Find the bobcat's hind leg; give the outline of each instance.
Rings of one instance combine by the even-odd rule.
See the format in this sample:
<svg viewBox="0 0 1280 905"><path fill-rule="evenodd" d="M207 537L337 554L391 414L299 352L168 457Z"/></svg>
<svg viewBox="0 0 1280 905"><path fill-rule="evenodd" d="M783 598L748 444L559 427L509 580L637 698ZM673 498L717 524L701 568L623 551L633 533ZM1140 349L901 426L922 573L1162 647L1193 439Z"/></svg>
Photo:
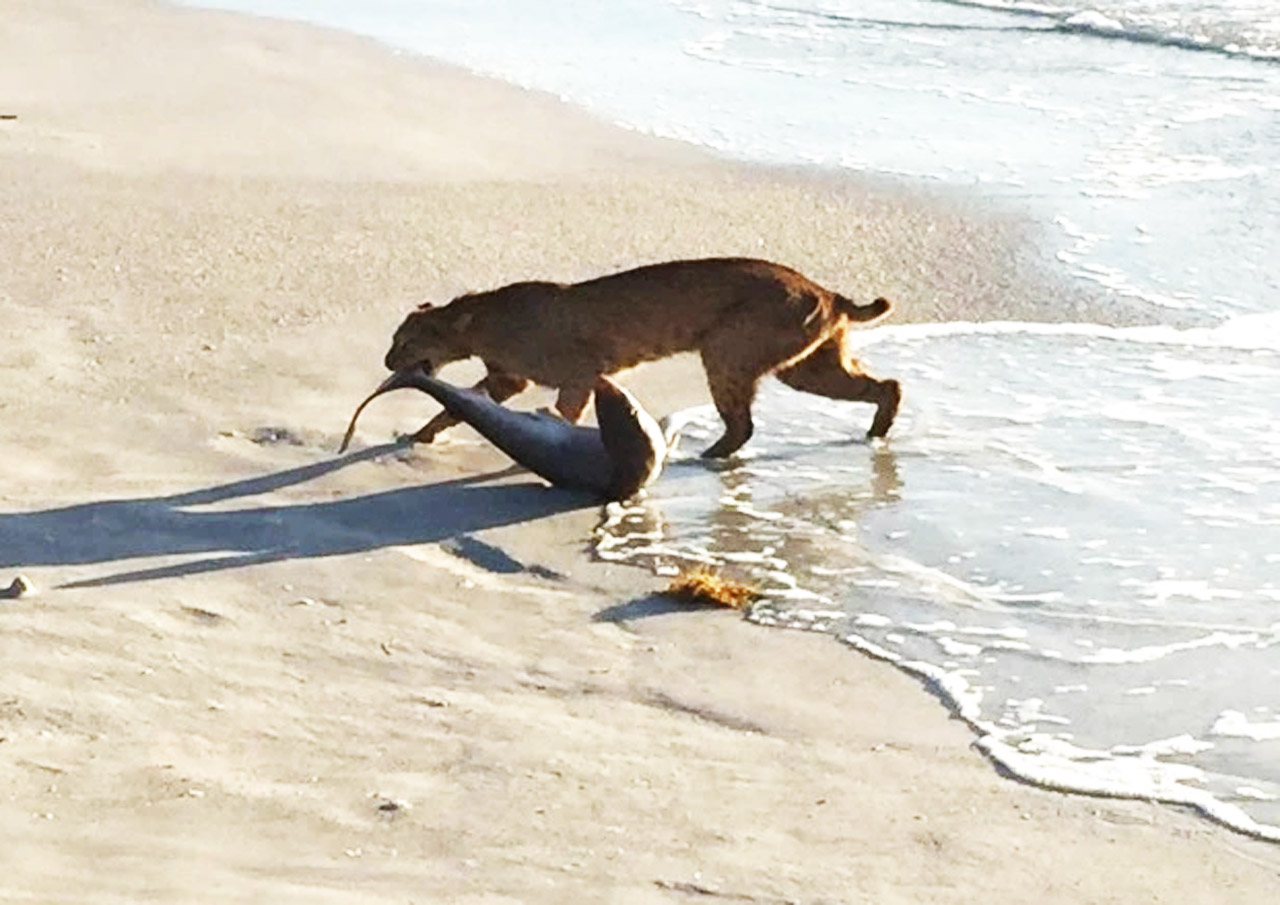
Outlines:
<svg viewBox="0 0 1280 905"><path fill-rule="evenodd" d="M749 440L754 430L750 408L755 394L755 384L743 385L730 381L719 382L709 381L714 403L725 425L724 433L715 443L701 454L703 458L724 458L735 452Z"/></svg>
<svg viewBox="0 0 1280 905"><path fill-rule="evenodd" d="M701 354L711 395L725 426L725 432L713 445L702 453L703 458L723 458L733 453L749 440L753 432L752 407L760 379L783 366L811 353L821 340L802 331L788 331L781 328L745 334L740 322L734 321L717 328L704 338Z"/></svg>
<svg viewBox="0 0 1280 905"><path fill-rule="evenodd" d="M704 351L703 356L709 388L715 405L725 426L724 434L700 455L704 458L724 458L735 452L749 440L754 430L751 407L755 397L758 378L722 364Z"/></svg>
<svg viewBox="0 0 1280 905"><path fill-rule="evenodd" d="M874 378L864 372L861 366L844 347L842 335L837 335L821 345L811 354L775 374L779 379L792 388L833 399L870 402L878 407L873 422L867 433L868 438L884 437L892 426L901 401L901 386L897 380Z"/></svg>

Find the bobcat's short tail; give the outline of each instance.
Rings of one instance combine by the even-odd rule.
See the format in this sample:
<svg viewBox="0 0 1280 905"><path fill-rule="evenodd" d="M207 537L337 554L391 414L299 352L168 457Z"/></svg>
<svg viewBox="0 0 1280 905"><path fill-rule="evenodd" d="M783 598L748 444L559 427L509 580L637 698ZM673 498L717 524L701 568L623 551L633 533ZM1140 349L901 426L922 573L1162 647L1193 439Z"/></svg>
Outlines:
<svg viewBox="0 0 1280 905"><path fill-rule="evenodd" d="M852 320L858 322L868 322L881 317L889 312L892 308L892 302L882 297L877 298L869 304L861 305L846 297L837 294L836 299L839 311Z"/></svg>

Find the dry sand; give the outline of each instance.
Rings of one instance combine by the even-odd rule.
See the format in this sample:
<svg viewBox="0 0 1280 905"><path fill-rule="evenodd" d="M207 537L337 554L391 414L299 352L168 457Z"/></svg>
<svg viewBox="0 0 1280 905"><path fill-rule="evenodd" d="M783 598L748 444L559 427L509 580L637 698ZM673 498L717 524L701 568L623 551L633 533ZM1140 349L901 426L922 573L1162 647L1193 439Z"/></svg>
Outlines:
<svg viewBox="0 0 1280 905"><path fill-rule="evenodd" d="M970 748L968 732L907 678L821 637L756 628L728 612L669 612L646 597L659 581L639 570L591 563L587 550L600 511L509 471L501 456L462 431L442 445L406 453L384 442L432 413L426 399L399 393L366 414L356 455L332 456L350 409L380 378L385 341L412 302L532 276L573 279L655 259L742 252L784 260L849 293L897 295L904 317L998 316L1013 297L1047 317L1076 315L1083 302L1045 288L1021 248L1025 223L852 180L748 169L604 125L556 102L336 33L130 0L6 0L0 15L0 115L0 187L0 586L23 571L39 593L0 603L0 900L43 902L1023 902L1265 902L1280 894L1280 852L1165 807L1051 794L1003 780ZM676 360L627 378L657 413L706 400L696 366Z"/></svg>

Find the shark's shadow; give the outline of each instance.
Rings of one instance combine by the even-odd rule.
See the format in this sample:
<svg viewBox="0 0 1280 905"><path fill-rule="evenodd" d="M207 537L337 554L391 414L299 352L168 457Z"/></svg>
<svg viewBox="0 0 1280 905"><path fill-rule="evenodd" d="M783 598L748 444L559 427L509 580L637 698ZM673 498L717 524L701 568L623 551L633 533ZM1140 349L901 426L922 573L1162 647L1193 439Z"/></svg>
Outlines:
<svg viewBox="0 0 1280 905"><path fill-rule="evenodd" d="M395 451L405 444L384 444L348 456L226 484L168 496L98 501L39 511L0 514L0 568L44 566L80 566L149 557L197 556L181 563L115 573L59 585L63 587L91 587L195 574L270 562L363 552L391 546L444 541L485 529L522 522L565 511L598 506L594 497L533 483L485 485L480 482L510 473L510 469L428 485L417 485L331 501L208 510L201 507L256 495L310 480L353 463Z"/></svg>

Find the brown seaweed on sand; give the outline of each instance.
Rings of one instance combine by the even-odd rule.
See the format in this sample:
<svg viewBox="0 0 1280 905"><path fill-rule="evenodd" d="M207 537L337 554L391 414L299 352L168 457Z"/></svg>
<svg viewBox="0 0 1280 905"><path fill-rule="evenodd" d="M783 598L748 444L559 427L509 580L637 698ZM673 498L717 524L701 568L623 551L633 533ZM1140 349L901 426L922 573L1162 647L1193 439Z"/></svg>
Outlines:
<svg viewBox="0 0 1280 905"><path fill-rule="evenodd" d="M678 601L696 605L712 605L742 609L759 596L758 590L752 585L723 576L716 570L707 566L701 565L681 571L661 593Z"/></svg>

